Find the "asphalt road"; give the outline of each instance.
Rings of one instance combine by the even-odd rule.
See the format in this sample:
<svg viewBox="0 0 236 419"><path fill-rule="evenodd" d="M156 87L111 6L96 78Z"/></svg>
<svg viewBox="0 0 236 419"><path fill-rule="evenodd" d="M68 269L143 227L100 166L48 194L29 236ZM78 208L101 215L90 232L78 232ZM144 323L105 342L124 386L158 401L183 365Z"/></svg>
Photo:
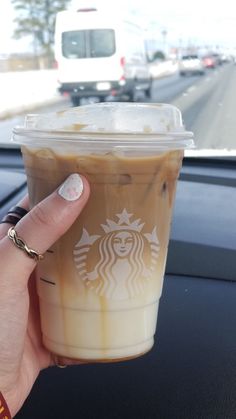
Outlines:
<svg viewBox="0 0 236 419"><path fill-rule="evenodd" d="M179 96L173 99L172 103L181 109L185 125L187 129L193 131L195 135L195 142L198 149L236 149L236 119L235 115L236 103L236 65L229 64L207 73L204 77L197 80L184 92Z"/></svg>
<svg viewBox="0 0 236 419"><path fill-rule="evenodd" d="M154 81L151 102L167 103L171 103L177 106L182 112L184 122L186 129L194 132L196 146L200 149L236 149L236 119L235 115L236 103L236 96L234 93L236 90L236 66L232 64L227 64L216 69L207 71L204 76L195 76L181 77L177 74ZM0 121L0 143L8 142L11 136L12 128L16 125L22 124L23 118L21 115L4 121ZM55 105L39 109L40 112L53 112L71 106L69 101L65 100ZM145 100L142 97L138 100Z"/></svg>

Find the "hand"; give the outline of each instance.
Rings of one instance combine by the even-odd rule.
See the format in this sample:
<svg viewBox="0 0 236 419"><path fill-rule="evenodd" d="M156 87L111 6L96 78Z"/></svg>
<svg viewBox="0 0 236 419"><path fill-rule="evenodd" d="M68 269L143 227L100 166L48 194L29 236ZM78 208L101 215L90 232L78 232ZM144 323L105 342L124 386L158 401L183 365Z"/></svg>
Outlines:
<svg viewBox="0 0 236 419"><path fill-rule="evenodd" d="M38 302L35 286L34 270L37 263L21 250L16 247L7 236L7 232L11 224L0 224L0 389L10 409L12 416L16 414L26 399L40 371L49 366L55 364L49 351L42 346ZM89 197L89 185L85 178L72 174L60 188L36 206L18 222L15 228L19 237L22 237L28 246L42 254L67 231L83 209ZM18 205L29 210L28 197L25 197ZM82 178L83 192L75 188L76 181L80 187ZM71 363L71 361L63 359L63 363ZM70 187L73 176L73 188ZM73 194L69 193L73 190Z"/></svg>

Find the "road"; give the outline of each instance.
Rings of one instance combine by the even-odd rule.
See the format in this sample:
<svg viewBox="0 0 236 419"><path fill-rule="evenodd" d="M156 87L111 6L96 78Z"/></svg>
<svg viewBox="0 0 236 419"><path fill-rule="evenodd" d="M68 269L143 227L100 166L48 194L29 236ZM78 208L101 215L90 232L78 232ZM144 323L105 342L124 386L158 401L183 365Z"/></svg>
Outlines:
<svg viewBox="0 0 236 419"><path fill-rule="evenodd" d="M185 125L187 129L193 131L195 135L195 140L197 148L201 149L205 148L212 149L236 149L236 120L235 116L236 102L236 96L234 92L236 91L236 68L233 64L221 67L199 79L189 87L179 96L173 99L172 103L178 107L182 112Z"/></svg>
<svg viewBox="0 0 236 419"><path fill-rule="evenodd" d="M236 149L236 119L235 115L236 103L236 96L234 93L236 90L236 67L232 64L227 64L214 70L208 70L204 76L196 76L180 77L177 73L168 77L156 80L153 85L153 90L151 102L167 103L171 103L177 106L182 112L184 122L186 129L194 132L196 147L200 149ZM14 118L9 119L0 122L0 143L9 141L13 127L22 124L23 119L22 115ZM60 110L70 106L70 102L67 99L57 104L44 108L40 108L39 112L46 112Z"/></svg>

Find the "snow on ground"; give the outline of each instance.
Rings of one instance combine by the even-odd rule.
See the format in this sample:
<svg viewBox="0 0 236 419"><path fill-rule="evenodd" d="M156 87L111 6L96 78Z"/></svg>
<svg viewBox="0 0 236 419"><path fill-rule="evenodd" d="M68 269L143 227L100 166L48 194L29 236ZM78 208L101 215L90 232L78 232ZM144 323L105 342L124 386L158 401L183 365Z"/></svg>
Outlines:
<svg viewBox="0 0 236 419"><path fill-rule="evenodd" d="M58 91L57 72L56 70L42 70L38 71L29 71L0 73L0 119L4 119L25 111L27 112L31 110L34 106L38 106L46 104L54 103L62 99Z"/></svg>
<svg viewBox="0 0 236 419"><path fill-rule="evenodd" d="M34 109L37 106L54 104L63 100L62 96L58 93L57 70L39 70L37 71L30 71L12 72L0 73L0 119L6 119L21 113L27 113ZM150 69L153 79L170 75L177 71L177 67L172 62L167 61L162 63L154 63L150 64Z"/></svg>

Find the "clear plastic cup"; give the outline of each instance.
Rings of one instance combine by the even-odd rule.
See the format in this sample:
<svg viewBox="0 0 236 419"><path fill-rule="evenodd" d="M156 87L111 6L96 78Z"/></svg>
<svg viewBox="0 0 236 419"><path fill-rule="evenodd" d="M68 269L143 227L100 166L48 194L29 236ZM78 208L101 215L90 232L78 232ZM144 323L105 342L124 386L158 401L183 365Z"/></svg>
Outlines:
<svg viewBox="0 0 236 419"><path fill-rule="evenodd" d="M47 115L27 115L24 127L16 127L13 132L13 140L21 144L28 184L31 206L35 205L61 184L70 173L77 173L85 175L91 185L91 196L83 212L65 235L55 243L37 267L37 284L40 306L42 332L44 345L54 354L74 359L104 362L124 360L139 356L150 350L153 345L160 297L161 297L176 185L185 148L193 147L192 133L184 131L180 110L170 105L156 104L105 103L85 106Z"/></svg>

